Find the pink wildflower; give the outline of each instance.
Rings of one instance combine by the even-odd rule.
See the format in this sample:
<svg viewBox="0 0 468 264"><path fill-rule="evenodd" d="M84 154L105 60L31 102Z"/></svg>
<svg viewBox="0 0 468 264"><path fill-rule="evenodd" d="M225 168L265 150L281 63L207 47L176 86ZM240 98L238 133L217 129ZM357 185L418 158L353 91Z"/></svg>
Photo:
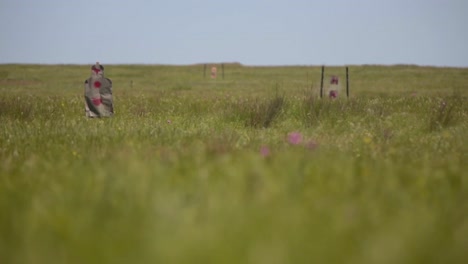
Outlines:
<svg viewBox="0 0 468 264"><path fill-rule="evenodd" d="M270 149L266 146L262 146L260 150L260 153L262 157L268 157L270 154Z"/></svg>
<svg viewBox="0 0 468 264"><path fill-rule="evenodd" d="M302 139L302 135L298 132L292 132L288 134L288 139L289 143L293 145L297 145L301 143Z"/></svg>

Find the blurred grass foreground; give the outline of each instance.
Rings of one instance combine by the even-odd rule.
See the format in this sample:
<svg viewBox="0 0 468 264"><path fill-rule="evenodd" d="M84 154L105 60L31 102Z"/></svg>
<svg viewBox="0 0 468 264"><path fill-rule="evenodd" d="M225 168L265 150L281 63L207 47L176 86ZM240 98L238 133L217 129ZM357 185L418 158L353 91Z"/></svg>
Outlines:
<svg viewBox="0 0 468 264"><path fill-rule="evenodd" d="M0 65L0 263L379 263L468 263L468 105L468 69L409 66L350 66L350 98L346 99L344 67L326 67L324 87L326 92L331 89L330 76L338 76L337 98L319 97L321 67L251 67L226 63L222 77L219 65L216 80L204 72L204 65L176 66L150 65L106 65L106 76L113 80L115 117L90 120L84 116L83 84L89 73L89 66L69 65Z"/></svg>

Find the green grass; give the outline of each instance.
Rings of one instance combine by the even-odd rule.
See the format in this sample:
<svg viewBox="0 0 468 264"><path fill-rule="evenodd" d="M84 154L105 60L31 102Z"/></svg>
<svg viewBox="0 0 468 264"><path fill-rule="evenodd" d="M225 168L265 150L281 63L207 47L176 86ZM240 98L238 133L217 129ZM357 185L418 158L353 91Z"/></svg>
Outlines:
<svg viewBox="0 0 468 264"><path fill-rule="evenodd" d="M335 74L341 76L338 100L319 99L320 67L248 67L236 64L225 64L225 79L203 78L203 65L177 66L106 65L106 76L113 80L116 116L106 119L88 119L84 117L83 83L89 74L89 66L63 65L0 65L0 263L464 263L468 257L468 136L468 69L405 66L350 66L351 97L345 98L344 67L326 67L326 77ZM287 141L290 132L299 132L303 140L297 146Z"/></svg>

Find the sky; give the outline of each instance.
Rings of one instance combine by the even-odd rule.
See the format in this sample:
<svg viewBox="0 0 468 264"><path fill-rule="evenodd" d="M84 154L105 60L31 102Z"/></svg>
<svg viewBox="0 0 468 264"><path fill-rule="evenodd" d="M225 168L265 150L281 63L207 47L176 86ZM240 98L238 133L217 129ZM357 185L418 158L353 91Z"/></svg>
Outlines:
<svg viewBox="0 0 468 264"><path fill-rule="evenodd" d="M74 1L56 0L0 0L0 63L77 64L92 64L97 61L103 64L161 64L180 65L202 63L238 62L247 65L315 65L410 64L447 67L468 67L468 0L232 0L78 0Z"/></svg>

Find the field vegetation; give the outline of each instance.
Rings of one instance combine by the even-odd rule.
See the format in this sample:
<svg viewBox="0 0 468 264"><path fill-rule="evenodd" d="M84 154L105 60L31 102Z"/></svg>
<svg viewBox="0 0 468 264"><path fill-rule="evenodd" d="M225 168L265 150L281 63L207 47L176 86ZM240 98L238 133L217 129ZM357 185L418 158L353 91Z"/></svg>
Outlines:
<svg viewBox="0 0 468 264"><path fill-rule="evenodd" d="M88 65L0 65L0 263L362 263L465 263L468 258L468 69L423 67L408 65L382 66L374 65L350 66L350 98L346 98L345 67L325 67L325 98L319 96L321 68L313 66L251 67L238 64L224 64L224 79L218 64L218 77L211 80L208 69L204 77L203 65L175 66L153 65L104 65L106 77L112 78L116 113L113 118L87 119L84 113L83 85L90 72ZM339 75L338 97L332 100L326 96L331 75Z"/></svg>

